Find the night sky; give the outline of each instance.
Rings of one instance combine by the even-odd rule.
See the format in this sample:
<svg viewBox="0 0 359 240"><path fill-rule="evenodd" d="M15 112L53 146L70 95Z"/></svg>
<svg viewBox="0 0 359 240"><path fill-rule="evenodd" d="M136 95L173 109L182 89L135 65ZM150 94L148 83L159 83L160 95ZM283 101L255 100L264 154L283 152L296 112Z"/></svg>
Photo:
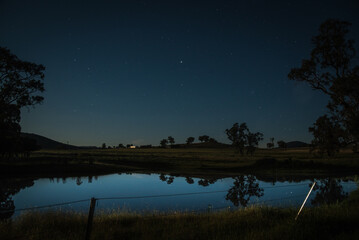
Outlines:
<svg viewBox="0 0 359 240"><path fill-rule="evenodd" d="M43 64L46 68L44 102L33 109L22 109L22 132L36 133L66 143L77 145L91 145L100 146L104 141L107 145L132 144L138 145L147 144L159 145L160 140L172 135L177 143L184 143L187 137L206 134L222 142L228 143L225 130L237 122L246 122L251 131L261 131L264 135L262 146L272 137L276 140L290 141L295 140L310 142L311 138L308 128L318 117L326 112L327 97L304 84L288 80L287 75L291 68L300 66L301 60L308 57L312 48L311 37L317 34L319 25L330 17L352 22L351 37L355 39L357 48L359 40L359 0L321 1L306 0L298 1L176 1L135 1L60 1L0 0L0 46L8 48L22 60Z"/></svg>

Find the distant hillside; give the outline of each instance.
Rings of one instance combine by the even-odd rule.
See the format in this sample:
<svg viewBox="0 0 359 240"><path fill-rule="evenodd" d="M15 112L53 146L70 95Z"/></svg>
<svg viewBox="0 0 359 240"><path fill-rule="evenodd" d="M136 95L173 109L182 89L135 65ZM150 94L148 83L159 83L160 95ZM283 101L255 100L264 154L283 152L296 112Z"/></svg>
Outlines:
<svg viewBox="0 0 359 240"><path fill-rule="evenodd" d="M290 141L292 142L287 142L287 148L296 148L305 147L309 147L310 145L306 143L299 141Z"/></svg>
<svg viewBox="0 0 359 240"><path fill-rule="evenodd" d="M36 134L28 133L21 133L21 136L24 137L36 140L37 144L42 148L40 149L79 149L80 147L75 146L62 143Z"/></svg>

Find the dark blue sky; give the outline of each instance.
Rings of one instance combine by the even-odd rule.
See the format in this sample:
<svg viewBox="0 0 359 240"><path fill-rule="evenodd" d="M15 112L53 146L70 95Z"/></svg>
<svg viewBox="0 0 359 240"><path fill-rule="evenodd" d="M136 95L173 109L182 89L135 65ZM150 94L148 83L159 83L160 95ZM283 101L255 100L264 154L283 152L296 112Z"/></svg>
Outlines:
<svg viewBox="0 0 359 240"><path fill-rule="evenodd" d="M0 1L0 46L7 47L21 59L45 65L45 101L34 109L22 110L22 131L40 134L56 140L77 145L99 145L104 142L109 145L128 144L159 144L160 140L170 135L179 143L185 141L186 137L206 134L222 142L228 142L224 131L236 122L246 122L251 131L261 131L265 138L262 144L268 142L270 137L284 141L299 140L308 142L312 139L307 129L318 117L326 112L327 98L319 92L311 90L308 86L288 80L287 75L292 67L299 67L302 59L308 58L311 48L311 37L317 34L319 25L328 18L338 18L352 23L351 36L359 42L358 0L322 1L136 1L24 1Z"/></svg>

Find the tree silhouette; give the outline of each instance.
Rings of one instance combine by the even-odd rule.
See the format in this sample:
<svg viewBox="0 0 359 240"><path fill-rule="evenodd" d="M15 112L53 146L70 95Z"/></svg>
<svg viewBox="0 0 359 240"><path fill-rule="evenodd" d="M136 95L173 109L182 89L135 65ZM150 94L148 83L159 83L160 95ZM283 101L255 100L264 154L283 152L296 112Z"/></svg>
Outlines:
<svg viewBox="0 0 359 240"><path fill-rule="evenodd" d="M274 137L270 138L270 142L268 143L267 144L267 148L272 149L270 148L274 148L274 138L272 138Z"/></svg>
<svg viewBox="0 0 359 240"><path fill-rule="evenodd" d="M166 139L164 139L160 141L160 143L161 147L166 148L168 143L168 140Z"/></svg>
<svg viewBox="0 0 359 240"><path fill-rule="evenodd" d="M188 145L193 143L195 139L194 137L188 137L186 141L186 142Z"/></svg>
<svg viewBox="0 0 359 240"><path fill-rule="evenodd" d="M283 148L286 149L287 147L286 141L285 143L283 140L281 140L277 142L279 148Z"/></svg>
<svg viewBox="0 0 359 240"><path fill-rule="evenodd" d="M318 118L313 127L309 127L309 132L312 132L314 139L312 140L312 144L311 151L317 149L321 156L326 152L328 156L332 156L339 151L340 147L344 146L344 139L345 133L344 129L342 129L341 125L327 117L327 115Z"/></svg>
<svg viewBox="0 0 359 240"><path fill-rule="evenodd" d="M245 122L240 125L237 123L236 123L231 127L233 128L227 129L225 130L228 137L234 147L238 148L238 149L242 156L243 155L245 146L247 143L246 134L249 130Z"/></svg>
<svg viewBox="0 0 359 240"><path fill-rule="evenodd" d="M349 31L348 29L351 24L347 22L334 19L330 19L321 24L318 35L312 38L312 42L314 46L309 59L304 59L300 68L293 68L288 75L289 79L308 83L314 90L318 90L329 96L330 100L327 106L331 113L333 120L338 124L342 125L346 130L347 143L353 143L356 150L359 142L359 66L354 64L356 61L355 57L356 53L354 46L354 40L347 40L346 37Z"/></svg>
<svg viewBox="0 0 359 240"><path fill-rule="evenodd" d="M203 136L199 136L198 139L200 142L208 142L209 140L209 136L205 135L201 135Z"/></svg>
<svg viewBox="0 0 359 240"><path fill-rule="evenodd" d="M20 124L21 117L20 115L22 107L29 107L40 103L43 101L43 97L36 94L44 91L44 85L43 83L45 66L32 63L20 60L17 56L13 54L6 48L0 47L0 146L6 146L0 148L1 157L4 158L6 153L10 159L16 150L16 145L20 138L20 133L21 129Z"/></svg>
<svg viewBox="0 0 359 240"><path fill-rule="evenodd" d="M101 148L104 149L106 149L107 148L106 143L103 143Z"/></svg>
<svg viewBox="0 0 359 240"><path fill-rule="evenodd" d="M175 142L174 138L171 136L169 136L168 139L168 143L172 144L170 145L172 146Z"/></svg>
<svg viewBox="0 0 359 240"><path fill-rule="evenodd" d="M246 137L247 137L247 144L248 144L246 148L247 152L247 154L253 155L253 154L258 146L259 143L262 139L263 141L263 134L259 132L255 133L253 133L249 132Z"/></svg>
<svg viewBox="0 0 359 240"><path fill-rule="evenodd" d="M226 129L225 131L229 139L232 143L232 145L238 149L242 156L244 154L244 150L247 149L246 153L252 155L257 147L259 143L263 138L263 134L259 132L255 133L251 133L248 128L245 122L240 125L236 122L230 129Z"/></svg>

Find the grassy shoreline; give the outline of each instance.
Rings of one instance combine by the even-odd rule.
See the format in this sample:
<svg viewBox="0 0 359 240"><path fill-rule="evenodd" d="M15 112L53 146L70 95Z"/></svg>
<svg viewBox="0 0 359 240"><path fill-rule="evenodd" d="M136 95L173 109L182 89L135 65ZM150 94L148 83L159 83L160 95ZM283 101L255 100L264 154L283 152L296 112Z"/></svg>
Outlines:
<svg viewBox="0 0 359 240"><path fill-rule="evenodd" d="M230 212L226 211L207 213L190 213L182 212L162 214L155 213L143 215L118 211L108 214L97 212L95 214L91 239L359 239L359 230L357 226L359 218L359 189L350 194L349 198L343 202L335 204L309 208L305 208L297 221L293 221L299 209L293 208L278 208L262 206L250 207ZM86 226L87 214L71 212L58 212L29 212L6 222L0 222L0 239L83 239Z"/></svg>

